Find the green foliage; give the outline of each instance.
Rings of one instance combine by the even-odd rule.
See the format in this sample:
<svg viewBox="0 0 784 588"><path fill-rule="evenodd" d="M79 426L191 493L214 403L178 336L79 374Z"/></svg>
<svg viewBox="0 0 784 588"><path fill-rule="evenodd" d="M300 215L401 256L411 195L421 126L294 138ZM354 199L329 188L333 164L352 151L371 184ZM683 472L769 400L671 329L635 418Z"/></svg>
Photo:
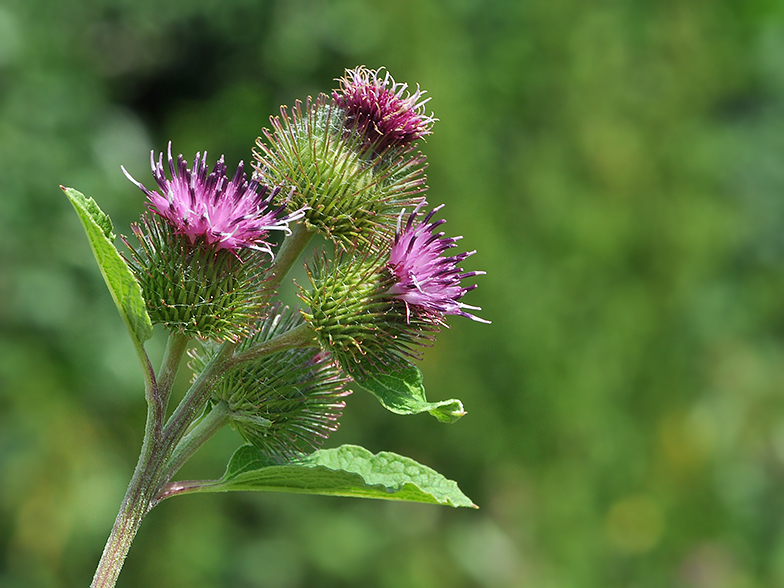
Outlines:
<svg viewBox="0 0 784 588"><path fill-rule="evenodd" d="M356 383L372 393L381 403L384 407L396 414L407 415L428 412L442 422L453 423L466 414L461 401L456 399L452 399L436 402L428 402L426 398L422 371L413 364L406 368L394 371L379 370L375 373L367 369L355 378Z"/></svg>
<svg viewBox="0 0 784 588"><path fill-rule="evenodd" d="M324 495L418 502L461 507L477 507L460 490L455 482L447 479L433 470L408 458L388 452L373 454L362 447L346 445L333 449L320 450L285 465L272 464L265 454L252 445L244 445L232 457L222 480L196 488L193 492L219 492L245 490L289 492Z"/></svg>
<svg viewBox="0 0 784 588"><path fill-rule="evenodd" d="M139 284L130 269L113 244L112 222L108 216L102 212L94 200L73 189L64 187L63 190L76 211L85 230L93 252L107 286L137 349L141 348L143 342L152 337L152 324L147 313Z"/></svg>
<svg viewBox="0 0 784 588"><path fill-rule="evenodd" d="M169 501L149 518L123 577L125 586L381 586L391 588L548 586L701 588L707 585L765 588L784 584L782 513L784 300L784 108L784 11L778 2L588 2L565 0L258 2L249 0L146 2L10 0L0 7L0 149L2 176L0 323L0 584L39 587L85 585L126 482L139 423L138 370L102 282L86 258L57 185L64 182L96 196L120 228L139 216L141 194L117 172L121 163L137 178L149 170L149 151L172 141L179 152L225 154L227 161L249 160L249 147L278 105L329 87L346 67L387 65L398 80L423 84L438 121L426 144L430 204L447 203L450 234L463 234L485 276L468 302L483 307L490 328L453 320L421 362L432 398L460 397L470 412L455 428L420 419L393 418L368 395L354 394L333 442L392 449L445 472L483 508L477 511L250 493ZM197 478L220 473L238 438L229 432L204 448L182 475Z"/></svg>

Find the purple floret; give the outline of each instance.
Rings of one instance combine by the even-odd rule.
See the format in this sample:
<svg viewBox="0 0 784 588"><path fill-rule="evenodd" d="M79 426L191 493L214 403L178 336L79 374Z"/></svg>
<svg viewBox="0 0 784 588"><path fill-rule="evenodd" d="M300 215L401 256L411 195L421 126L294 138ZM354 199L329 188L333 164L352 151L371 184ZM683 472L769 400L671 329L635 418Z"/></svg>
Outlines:
<svg viewBox="0 0 784 588"><path fill-rule="evenodd" d="M339 79L341 89L332 93L337 105L346 111L346 126L365 135L367 144L380 153L391 147L405 147L426 135L430 134L432 126L436 119L425 113L425 105L430 98L423 99L424 92L418 87L412 95L405 91L409 86L404 83L397 84L388 72L382 74L383 68L376 70L369 70L363 66L352 70L346 70L345 76Z"/></svg>
<svg viewBox="0 0 784 588"><path fill-rule="evenodd" d="M165 219L174 229L177 234L185 235L192 245L202 238L206 245L235 252L243 248L256 249L272 255L271 246L266 240L270 230L290 231L287 224L302 218L304 211L300 210L284 216L285 205L275 207L272 200L279 194L279 188L270 189L254 180L248 181L241 161L232 179L227 176L223 156L217 161L212 171L208 171L206 151L203 158L197 152L192 169L188 168L186 160L180 154L175 165L169 142L168 153L168 166L171 179L166 177L161 152L157 164L151 151L151 165L154 177L162 193L148 190L122 167L124 174L147 195L151 211Z"/></svg>
<svg viewBox="0 0 784 588"><path fill-rule="evenodd" d="M405 227L401 227L403 213L400 219L391 251L388 266L398 281L390 288L389 293L406 304L406 310L408 317L413 311L442 323L444 315L459 315L484 323L489 322L463 310L482 310L458 301L468 292L477 286L462 287L461 280L486 273L482 271L463 272L457 265L476 252L472 251L452 256L441 256L446 250L457 246L457 242L461 237L446 238L443 232L434 232L445 220L431 221L433 217L444 205L439 206L430 211L422 221L414 224L422 206L420 204L409 217Z"/></svg>

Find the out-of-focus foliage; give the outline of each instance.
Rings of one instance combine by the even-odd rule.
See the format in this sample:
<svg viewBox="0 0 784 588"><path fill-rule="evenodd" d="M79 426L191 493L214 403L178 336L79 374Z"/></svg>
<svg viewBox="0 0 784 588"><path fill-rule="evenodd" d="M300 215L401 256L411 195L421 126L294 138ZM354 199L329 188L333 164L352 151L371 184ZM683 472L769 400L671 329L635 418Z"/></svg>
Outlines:
<svg viewBox="0 0 784 588"><path fill-rule="evenodd" d="M422 84L439 121L426 144L431 204L446 203L447 229L479 252L465 266L489 272L466 300L482 306L491 326L454 319L421 364L430 399L461 397L469 414L452 426L423 415L397 418L364 393L351 396L341 428L328 444L353 443L412 456L457 481L482 510L269 494L189 496L166 501L148 517L131 551L119 586L260 587L338 586L421 587L751 587L784 585L784 7L769 0L738 2L523 0L357 0L223 1L5 0L0 7L0 587L85 586L92 574L139 451L144 417L142 386L132 348L74 214L57 185L70 185L95 198L121 231L142 212L144 196L119 173L122 162L135 178L146 178L148 153L172 140L177 152L250 160L253 141L278 106L333 87L345 67L386 65L398 81ZM240 438L227 430L205 447L184 475L218 478ZM160 358L160 332L147 348Z"/></svg>

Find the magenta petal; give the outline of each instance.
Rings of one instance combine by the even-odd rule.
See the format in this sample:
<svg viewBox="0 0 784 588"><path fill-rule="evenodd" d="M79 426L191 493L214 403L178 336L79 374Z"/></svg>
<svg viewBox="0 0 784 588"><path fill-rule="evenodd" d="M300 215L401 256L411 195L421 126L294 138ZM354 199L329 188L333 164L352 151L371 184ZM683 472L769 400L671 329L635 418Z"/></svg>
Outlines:
<svg viewBox="0 0 784 588"><path fill-rule="evenodd" d="M418 87L412 95L406 92L408 86L404 83L396 83L388 72L383 73L383 68L376 70L369 70L363 66L352 70L346 70L345 76L339 80L341 88L333 93L333 97L339 106L345 110L347 126L364 134L369 145L380 153L391 147L404 147L429 134L436 119L426 114L425 106L430 98L422 98L425 92Z"/></svg>
<svg viewBox="0 0 784 588"><path fill-rule="evenodd" d="M404 228L399 224L391 250L388 266L396 278L396 282L389 290L389 294L405 303L410 312L418 310L423 314L432 316L439 321L446 315L452 314L464 316L480 322L490 323L464 310L482 310L462 303L458 300L477 285L462 287L461 279L485 273L480 271L464 273L457 265L475 252L473 251L452 256L442 256L443 251L456 246L456 241L461 237L447 238L444 233L435 231L444 221L431 222L432 217L442 207L436 207L420 222L415 224L421 205L410 215Z"/></svg>
<svg viewBox="0 0 784 588"><path fill-rule="evenodd" d="M253 180L248 181L241 161L232 179L227 176L227 167L222 156L210 172L206 160L207 156L197 153L191 170L181 154L174 162L169 142L167 162L170 178L166 177L162 153L156 163L152 152L151 159L152 172L161 193L149 190L132 178L123 167L124 174L147 195L151 211L164 218L174 229L176 233L185 235L192 244L199 240L212 247L234 251L244 248L252 248L271 254L271 244L265 240L271 230L289 231L288 224L303 217L304 211L300 210L288 215L283 215L283 208L273 206L273 199L279 194L279 188L272 189Z"/></svg>

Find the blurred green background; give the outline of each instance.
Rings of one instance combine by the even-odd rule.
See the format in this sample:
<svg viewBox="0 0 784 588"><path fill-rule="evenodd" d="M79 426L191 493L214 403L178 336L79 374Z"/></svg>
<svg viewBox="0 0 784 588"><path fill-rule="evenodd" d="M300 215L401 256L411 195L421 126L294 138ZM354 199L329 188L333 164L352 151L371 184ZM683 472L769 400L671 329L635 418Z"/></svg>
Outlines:
<svg viewBox="0 0 784 588"><path fill-rule="evenodd" d="M784 585L784 3L771 0L724 1L554 0L188 0L1 0L0 7L0 583L1 588L87 586L137 458L144 420L142 388L133 353L74 213L57 185L69 185L95 197L122 233L144 208L143 195L120 174L120 163L149 185L149 150L163 150L169 140L190 159L197 150L248 161L254 140L280 105L333 88L345 67L386 65L398 81L421 84L439 121L426 145L431 204L446 203L447 229L477 253L464 267L488 271L466 301L482 306L491 326L454 319L422 362L430 399L462 398L470 413L455 425L442 425L429 416L399 417L386 412L364 392L350 397L341 428L326 446L349 442L408 455L455 479L481 510L270 494L193 495L165 502L148 517L131 551L118 586L259 587L748 587ZM197 455L183 476L217 477L240 438L225 430ZM163 344L160 332L148 347L157 364Z"/></svg>

